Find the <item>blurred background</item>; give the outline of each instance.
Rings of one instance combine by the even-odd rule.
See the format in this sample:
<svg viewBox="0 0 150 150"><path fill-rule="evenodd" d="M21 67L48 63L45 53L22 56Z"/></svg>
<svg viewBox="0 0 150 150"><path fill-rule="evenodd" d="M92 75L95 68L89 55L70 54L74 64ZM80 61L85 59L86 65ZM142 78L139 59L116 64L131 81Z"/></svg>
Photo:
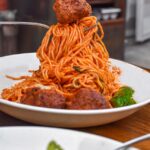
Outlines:
<svg viewBox="0 0 150 150"><path fill-rule="evenodd" d="M101 23L103 27L105 32L105 36L104 41L106 45L111 57L129 62L136 65L147 68L150 68L150 6L150 0L91 0L87 1L92 5L93 9L93 15L96 15L98 19ZM56 23L56 18L52 8L54 0L0 0L0 21L27 21L38 22L43 23L49 25ZM31 52L35 52L39 45L46 31L46 29L40 27L24 26L16 26L0 25L0 56L10 55L11 54Z"/></svg>

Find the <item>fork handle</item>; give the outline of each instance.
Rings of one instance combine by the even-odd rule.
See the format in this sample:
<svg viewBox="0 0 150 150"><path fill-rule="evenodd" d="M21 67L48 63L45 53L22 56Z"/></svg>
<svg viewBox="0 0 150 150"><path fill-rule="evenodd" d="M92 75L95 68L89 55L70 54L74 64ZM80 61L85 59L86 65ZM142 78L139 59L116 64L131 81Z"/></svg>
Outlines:
<svg viewBox="0 0 150 150"><path fill-rule="evenodd" d="M48 25L36 22L27 22L13 21L0 21L0 25L22 25L35 26L42 27L46 29L49 29L49 26Z"/></svg>
<svg viewBox="0 0 150 150"><path fill-rule="evenodd" d="M129 147L130 146L139 142L143 142L142 141L150 139L150 134L146 134L146 135L136 138L124 143L121 147L116 148L115 150L121 150Z"/></svg>

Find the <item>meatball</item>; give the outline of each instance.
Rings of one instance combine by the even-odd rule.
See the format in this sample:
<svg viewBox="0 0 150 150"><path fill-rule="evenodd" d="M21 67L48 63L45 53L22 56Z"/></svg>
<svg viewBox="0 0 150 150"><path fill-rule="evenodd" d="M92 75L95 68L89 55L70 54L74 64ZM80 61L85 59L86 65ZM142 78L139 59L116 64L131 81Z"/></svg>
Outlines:
<svg viewBox="0 0 150 150"><path fill-rule="evenodd" d="M58 22L62 24L67 24L72 23L83 18L83 17L87 17L88 16L92 13L92 9L90 5L85 1L87 0L56 0L54 4L53 8L56 14Z"/></svg>
<svg viewBox="0 0 150 150"><path fill-rule="evenodd" d="M87 88L83 88L79 90L73 97L68 99L66 105L67 109L82 110L99 109L110 108L110 105L101 94L93 90Z"/></svg>
<svg viewBox="0 0 150 150"><path fill-rule="evenodd" d="M33 88L28 88L24 93L21 99L21 103L30 105L44 107L53 108L57 108L61 109L65 108L65 101L66 101L64 96L60 94L55 90L52 89L50 90L37 88L35 87Z"/></svg>

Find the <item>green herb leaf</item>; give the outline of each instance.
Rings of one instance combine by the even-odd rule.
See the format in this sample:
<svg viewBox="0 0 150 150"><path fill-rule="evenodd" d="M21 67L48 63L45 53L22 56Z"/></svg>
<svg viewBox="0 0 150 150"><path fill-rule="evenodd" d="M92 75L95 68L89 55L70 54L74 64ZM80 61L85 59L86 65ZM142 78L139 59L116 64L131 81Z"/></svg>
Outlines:
<svg viewBox="0 0 150 150"><path fill-rule="evenodd" d="M48 150L64 150L59 146L61 145L58 145L55 141L51 141L48 146L47 149Z"/></svg>
<svg viewBox="0 0 150 150"><path fill-rule="evenodd" d="M73 66L73 69L78 72L81 73L82 72L80 67L78 66Z"/></svg>
<svg viewBox="0 0 150 150"><path fill-rule="evenodd" d="M116 91L116 93L112 99L111 98L111 103L113 107L121 107L131 105L136 104L136 102L133 98L134 90L130 87L125 86L121 88L120 89L117 93Z"/></svg>

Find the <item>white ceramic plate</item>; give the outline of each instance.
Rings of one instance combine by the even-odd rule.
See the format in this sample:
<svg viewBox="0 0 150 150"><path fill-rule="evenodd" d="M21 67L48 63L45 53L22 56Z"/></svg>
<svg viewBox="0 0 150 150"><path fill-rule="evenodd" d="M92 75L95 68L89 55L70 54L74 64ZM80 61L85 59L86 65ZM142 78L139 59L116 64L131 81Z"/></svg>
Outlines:
<svg viewBox="0 0 150 150"><path fill-rule="evenodd" d="M83 111L75 110L63 110L57 109L43 108L25 105L7 101L0 98L0 110L6 113L19 119L34 123L43 125L47 125L61 127L86 127L100 125L109 123L126 117L130 115L135 112L143 106L150 103L150 74L147 72L139 68L124 62L112 59L111 58L112 63L117 66L121 68L122 74L120 78L121 82L127 85L132 87L135 91L134 98L137 100L138 104L130 106L119 108L108 109L102 110L87 110ZM33 53L31 54L26 54L14 55L0 58L0 90L11 86L15 82L5 78L5 74L14 76L18 76L27 74L28 70L38 68L39 64L38 60Z"/></svg>
<svg viewBox="0 0 150 150"><path fill-rule="evenodd" d="M120 144L122 143L103 137L94 135L81 132L74 131L62 129L49 128L33 127L4 127L0 128L0 149L3 150L47 150L47 147L50 141L54 140L55 141L65 150L113 150L117 147L123 144ZM129 149L131 150L135 150L137 149L131 148Z"/></svg>

